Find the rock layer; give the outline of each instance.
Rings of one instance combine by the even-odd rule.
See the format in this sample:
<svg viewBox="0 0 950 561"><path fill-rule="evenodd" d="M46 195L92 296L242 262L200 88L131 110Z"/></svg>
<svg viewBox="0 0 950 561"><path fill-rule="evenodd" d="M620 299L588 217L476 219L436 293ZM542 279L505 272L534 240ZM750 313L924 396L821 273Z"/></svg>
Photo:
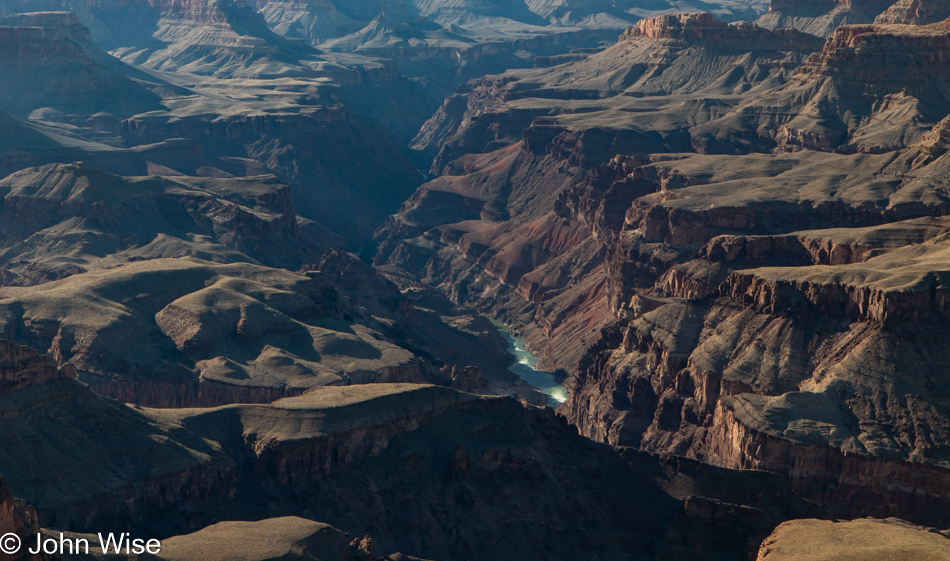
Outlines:
<svg viewBox="0 0 950 561"><path fill-rule="evenodd" d="M948 418L943 391L946 373L942 341L948 326L945 311L946 168L944 78L939 63L946 24L927 26L874 25L841 27L820 49L790 52L781 35L748 26L728 28L703 16L672 16L639 23L616 46L579 62L483 79L447 103L426 134L443 146L432 170L442 175L422 186L380 232L379 262L413 273L458 299L508 318L548 363L577 373L566 382L572 396L559 410L585 435L596 440L688 456L734 468L770 470L788 476L797 491L840 516L900 516L920 523L946 525ZM757 59L760 71L747 73L729 49L716 47L729 33L751 45L743 60ZM717 74L714 61L729 62L729 74Z"/></svg>
<svg viewBox="0 0 950 561"><path fill-rule="evenodd" d="M879 520L866 519L847 522L836 522L813 520L798 520L782 524L761 546L757 559L761 561L803 561L822 558L860 558L872 561L883 561L902 557L938 561L950 558L950 540L935 531L917 527L897 519Z"/></svg>
<svg viewBox="0 0 950 561"><path fill-rule="evenodd" d="M0 397L31 405L15 417L0 418L5 427L0 463L14 490L37 504L44 527L82 532L107 527L167 536L219 522L219 516L255 518L294 515L328 520L356 535L372 534L376 552L400 550L432 558L548 558L560 551L598 552L613 558L711 559L745 554L781 520L815 512L790 493L782 479L762 473L731 472L676 458L659 458L631 450L618 452L580 437L548 409L527 406L509 398L482 398L434 386L378 384L316 390L267 405L244 405L210 409L159 410L131 409L82 390L75 380L38 383ZM227 524L202 531L209 536L235 524ZM35 459L24 462L24 446L29 446ZM650 510L630 509L630 504L650 504ZM504 506L490 500L501 493L506 497ZM486 530L504 539L484 541ZM98 424L111 427L108 432L91 430ZM562 493L565 487L577 490L571 498Z"/></svg>

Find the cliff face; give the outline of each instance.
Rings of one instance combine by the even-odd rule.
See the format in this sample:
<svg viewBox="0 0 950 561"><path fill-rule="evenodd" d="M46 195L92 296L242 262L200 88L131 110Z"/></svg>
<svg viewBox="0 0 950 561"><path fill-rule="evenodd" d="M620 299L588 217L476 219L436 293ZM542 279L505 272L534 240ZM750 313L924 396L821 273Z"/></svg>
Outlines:
<svg viewBox="0 0 950 561"><path fill-rule="evenodd" d="M891 10L892 0L809 0L801 3L789 0L773 0L770 4L768 12L755 22L769 29L792 28L821 37L826 37L832 34L838 26L870 23L887 11Z"/></svg>
<svg viewBox="0 0 950 561"><path fill-rule="evenodd" d="M887 24L925 25L940 22L950 17L950 5L940 1L916 0L900 0L876 18L874 23Z"/></svg>
<svg viewBox="0 0 950 561"><path fill-rule="evenodd" d="M506 398L480 398L445 388L401 384L325 388L269 405L244 405L210 409L162 410L132 409L75 389L75 381L64 380L39 383L4 394L0 401L30 405L15 415L0 417L4 437L0 465L15 492L37 504L44 527L83 532L106 527L168 537L219 522L222 514L238 519L304 515L326 520L356 536L372 533L375 554L398 550L433 558L548 558L559 550L594 552L613 558L702 559L743 556L778 523L795 515L820 514L790 493L782 479L762 473L747 474L705 466L679 458L660 458L631 450L615 451L584 439L551 412ZM204 537L225 530L226 524L203 529ZM111 427L107 434L89 430L101 423ZM485 530L504 539L486 542ZM505 495L504 507L489 498ZM276 538L267 542L276 548L283 542ZM169 538L169 547L185 539Z"/></svg>
<svg viewBox="0 0 950 561"><path fill-rule="evenodd" d="M316 261L325 249L301 232L291 200L291 189L270 176L246 179L123 177L105 173L81 163L24 169L0 181L0 247L4 247L0 262L7 286L29 286L123 262L146 258L198 256L219 262L254 262L291 268Z"/></svg>
<svg viewBox="0 0 950 561"><path fill-rule="evenodd" d="M0 381L2 385L0 391L7 392L32 384L40 384L50 380L66 378L75 378L75 370L68 367L62 370L56 368L48 358L29 348L17 345L8 341L0 341Z"/></svg>
<svg viewBox="0 0 950 561"><path fill-rule="evenodd" d="M141 84L132 80L114 65L102 60L110 57L91 44L91 35L75 15L55 12L8 15L0 18L0 66L8 78L0 88L0 109L16 115L25 116L38 109L48 112L60 112L63 120L81 123L93 114L108 113L122 117L159 108L160 97Z"/></svg>
<svg viewBox="0 0 950 561"><path fill-rule="evenodd" d="M778 29L771 31L753 23L727 24L709 13L689 13L656 17L641 20L624 32L620 37L620 41L640 39L673 39L689 42L704 41L718 48L739 48L745 50L803 50L816 43L814 38L793 29Z"/></svg>
<svg viewBox="0 0 950 561"><path fill-rule="evenodd" d="M397 266L443 289L449 295L520 327L533 349L539 350L549 366L573 369L584 348L593 342L591 335L609 319L608 282L610 263L604 261L604 247L633 197L694 180L647 171L611 186L641 163L610 161L615 155L692 151L694 141L682 129L664 128L684 115L670 113L670 121L652 116L652 109L630 111L629 105L671 94L702 97L702 101L687 101L672 111L690 112L690 123L704 122L728 110L716 98L783 82L802 58L819 47L822 41L793 32L774 33L752 26L729 26L701 13L644 20L628 31L615 46L577 62L559 67L515 72L480 80L448 101L417 138L419 149L432 149L431 143L442 143L431 170L442 176L422 186L376 235L380 243L375 262ZM605 108L595 125L583 122L591 102ZM661 251L655 253L657 266L666 260Z"/></svg>
<svg viewBox="0 0 950 561"><path fill-rule="evenodd" d="M835 30L821 51L810 56L786 84L742 103L728 115L693 128L692 137L746 137L747 149L758 151L770 149L879 153L896 151L918 142L944 115L948 101L945 94L947 77L941 61L947 54L948 23L940 22L923 26L874 24L841 26ZM748 139L752 128L759 140Z"/></svg>
<svg viewBox="0 0 950 561"><path fill-rule="evenodd" d="M358 251L372 235L373 229L409 195L421 181L421 176L392 140L365 118L344 106L334 105L327 107L309 107L295 114L257 114L209 119L201 117L176 118L166 115L127 119L116 126L116 131L131 145L151 144L169 138L189 138L198 141L206 158L251 159L260 171L245 171L243 174L276 173L290 182L295 210L299 215L315 221L346 239L350 248ZM354 208L363 209L360 213L349 212Z"/></svg>
<svg viewBox="0 0 950 561"><path fill-rule="evenodd" d="M29 12L31 13L9 14L0 16L0 25L15 27L30 27L43 28L48 32L52 32L62 36L76 43L92 43L92 37L89 29L83 25L79 17L74 12Z"/></svg>
<svg viewBox="0 0 950 561"><path fill-rule="evenodd" d="M945 361L931 356L948 330L945 264L946 205L945 77L940 67L946 26L843 26L816 52L791 52L787 37L750 26L726 27L705 16L689 15L643 20L613 48L570 64L485 78L447 103L429 131L444 144L433 170L442 175L422 186L380 232L379 262L413 273L455 297L513 322L547 363L575 373L567 382L571 397L559 410L586 436L605 442L688 456L729 467L765 469L788 476L799 493L841 516L900 516L930 524L946 525L948 446ZM732 57L744 43L752 46L744 53L769 72L750 73ZM688 72L729 60L730 74ZM842 5L841 10L871 10L870 6Z"/></svg>
<svg viewBox="0 0 950 561"><path fill-rule="evenodd" d="M932 80L944 80L948 77L943 66L939 61L946 57L950 48L950 25L946 21L929 25L913 27L877 25L841 27L829 38L821 52L817 53L802 66L804 72L832 76L840 80L858 84L865 89L876 89L880 91L903 91L912 95L927 94L922 89Z"/></svg>
<svg viewBox="0 0 950 561"><path fill-rule="evenodd" d="M595 132L604 133L598 141L602 150L615 138L627 137L626 154L693 151L700 140L682 130L669 127L672 123L647 117L628 110L639 98L677 94L706 94L699 99L663 107L660 111L672 119L689 118L691 127L719 117L734 103L729 96L765 90L783 84L806 56L821 48L822 40L793 30L769 31L753 24L727 25L708 14L692 13L644 19L626 31L616 45L571 64L485 77L458 94L466 99L449 98L441 110L424 126L413 147L438 153L430 173L442 174L450 162L468 153L488 152L521 140L524 128L540 135L535 143L544 146L561 128L594 136ZM579 124L593 99L606 111L598 125L599 131ZM644 112L651 113L658 110L643 100ZM596 165L622 151L617 147Z"/></svg>
<svg viewBox="0 0 950 561"><path fill-rule="evenodd" d="M28 539L36 535L40 529L35 510L23 501L12 496L5 482L0 477L0 529L1 535L16 534L24 544L29 543ZM15 555L0 552L0 558L4 561L45 561L49 557L43 554L35 555L24 552L23 554Z"/></svg>
<svg viewBox="0 0 950 561"><path fill-rule="evenodd" d="M72 368L57 369L48 358L28 348L17 345L8 341L0 341L0 408L0 417L10 419L22 414L30 407L15 396L30 392L36 386L66 384L74 384L75 372ZM4 479L0 476L0 535L11 533L17 535L23 544L27 544L41 529L35 509L21 499L14 496ZM31 555L25 548L18 554L9 554L0 551L0 558L4 561L45 561L51 558L46 554Z"/></svg>
<svg viewBox="0 0 950 561"><path fill-rule="evenodd" d="M761 469L786 474L801 494L843 516L894 516L945 526L944 509L949 444L939 380L944 376L941 363L925 359L948 326L942 284L943 221L927 219L874 228L801 233L794 237L715 238L700 252L701 258L673 269L656 283L651 293L620 302L620 324L606 331L582 362L582 373L570 382L571 398L561 409L583 432L598 440L690 455L720 465L744 469ZM785 267L747 268L761 262L784 263Z"/></svg>
<svg viewBox="0 0 950 561"><path fill-rule="evenodd" d="M544 355L549 365L569 368L590 341L589 328L607 317L600 298L605 288L598 262L601 248L588 237L584 228L552 213L558 193L578 177L571 168L558 169L563 156L532 152L517 147L469 160L471 175L445 176L420 189L379 234L380 246L376 261L415 273L453 298L516 326L528 326L521 334L534 345L544 341L550 353ZM579 143L567 141L564 146L573 146L580 157ZM459 222L480 216L485 220Z"/></svg>

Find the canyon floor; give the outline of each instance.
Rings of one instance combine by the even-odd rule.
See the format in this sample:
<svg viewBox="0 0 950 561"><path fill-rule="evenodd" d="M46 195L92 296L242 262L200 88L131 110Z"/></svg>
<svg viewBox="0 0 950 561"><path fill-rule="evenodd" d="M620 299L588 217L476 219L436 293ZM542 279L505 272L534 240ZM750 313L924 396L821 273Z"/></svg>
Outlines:
<svg viewBox="0 0 950 561"><path fill-rule="evenodd" d="M950 2L941 0L757 1L575 0L0 0L0 414L0 561L108 560L524 561L833 561L950 560ZM104 548L99 533L162 542L158 553ZM517 374L536 366L567 398L560 404ZM514 369L513 340L528 345Z"/></svg>

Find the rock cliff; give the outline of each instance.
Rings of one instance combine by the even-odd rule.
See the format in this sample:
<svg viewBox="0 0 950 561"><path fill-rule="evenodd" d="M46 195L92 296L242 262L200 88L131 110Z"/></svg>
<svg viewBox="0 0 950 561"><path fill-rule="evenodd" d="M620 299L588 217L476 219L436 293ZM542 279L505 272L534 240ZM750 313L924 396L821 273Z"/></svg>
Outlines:
<svg viewBox="0 0 950 561"><path fill-rule="evenodd" d="M578 62L485 78L448 101L427 132L443 149L432 170L442 175L422 186L380 232L377 261L406 270L458 299L513 322L547 363L577 373L566 382L572 396L558 411L594 440L683 455L732 468L768 470L786 475L798 492L840 516L898 516L925 524L946 525L948 418L942 391L946 362L926 350L938 348L947 328L944 260L946 225L945 86L940 62L947 24L841 26L824 44L793 51L781 35L750 26L726 27L703 15L646 19L626 33L618 45ZM762 71L752 72L732 57L744 43ZM716 62L729 60L729 74L716 74Z"/></svg>
<svg viewBox="0 0 950 561"><path fill-rule="evenodd" d="M25 117L36 111L57 115L58 119L78 124L95 114L108 114L121 118L161 107L161 97L151 89L158 81L152 78L151 84L129 79L137 72L116 61L108 61L111 57L92 45L90 33L74 15L62 13L36 13L4 16L0 21L0 67L8 78L0 88L0 110Z"/></svg>
<svg viewBox="0 0 950 561"><path fill-rule="evenodd" d="M788 0L773 0L770 4L768 13L758 18L757 23L769 29L794 28L813 35L824 37L831 35L838 26L870 23L892 9L893 0L809 0L802 3Z"/></svg>
<svg viewBox="0 0 950 561"><path fill-rule="evenodd" d="M28 286L130 261L168 257L195 256L218 262L248 262L292 268L317 261L325 248L302 233L291 200L290 188L270 176L252 178L122 177L105 173L81 163L24 169L0 181L0 263L6 285Z"/></svg>
<svg viewBox="0 0 950 561"><path fill-rule="evenodd" d="M940 22L950 17L950 6L944 2L923 0L900 0L893 5L875 19L875 23L890 24L900 24L923 25Z"/></svg>
<svg viewBox="0 0 950 561"><path fill-rule="evenodd" d="M612 153L599 155L604 161L620 152L639 153L692 151L699 141L670 126L678 119L688 118L692 127L717 118L736 102L730 96L760 91L783 84L807 55L822 48L822 40L793 30L769 31L752 24L728 25L707 14L693 13L644 19L625 32L615 46L571 64L489 76L472 83L456 97L448 99L445 105L423 128L413 147L420 150L439 151L430 173L442 174L450 162L468 153L487 152L521 140L524 128L538 135L533 143L543 146L562 130L598 136L587 141L596 150L610 151L611 142L616 143ZM693 94L698 98L655 106L654 100L673 94ZM594 106L603 112L595 129L582 123ZM669 114L670 121L648 117L653 113Z"/></svg>
<svg viewBox="0 0 950 561"><path fill-rule="evenodd" d="M87 539L90 545L89 555L64 555L64 559L101 559L124 560L147 559L151 561L195 561L203 559L225 559L245 561L269 561L277 559L288 561L423 561L399 554L376 558L372 537L350 538L346 533L329 525L297 517L288 516L251 522L229 521L215 524L193 533L162 539L160 554L146 555L103 553L97 535L68 533L67 539ZM57 540L60 533L47 530L44 534Z"/></svg>
<svg viewBox="0 0 950 561"><path fill-rule="evenodd" d="M75 371L69 367L62 369L56 368L48 358L29 348L18 345L8 341L0 341L0 392L6 392L34 384L40 384L51 380L75 378Z"/></svg>
<svg viewBox="0 0 950 561"><path fill-rule="evenodd" d="M950 543L945 534L932 529L917 527L896 519L880 520L867 519L847 522L837 522L813 520L797 520L782 524L761 546L757 561L802 561L819 556L859 556L870 561L884 561L901 557L938 560L950 558Z"/></svg>
<svg viewBox="0 0 950 561"><path fill-rule="evenodd" d="M690 124L727 112L727 104L713 99L783 83L802 59L821 46L821 41L796 32L773 33L754 26L729 26L700 13L643 20L613 47L580 61L558 67L515 72L482 79L446 103L417 139L419 149L430 149L429 143L442 143L431 171L442 175L421 187L378 233L377 263L397 266L442 289L452 297L520 327L533 349L540 350L548 366L573 369L585 347L593 343L592 333L609 319L607 266L604 262L604 239L591 238L588 227L604 231L584 214L572 215L573 196L568 192L577 184L609 183L619 171L607 168L614 155L693 150L692 141L684 131L663 129L681 117L654 118L652 104L663 95L696 96L703 101L677 103L675 111L690 111ZM658 178L655 186L644 185L606 196L608 213L625 212L624 199L643 189L656 191L662 182L681 179ZM592 210L602 202L599 194L587 196ZM596 123L589 126L583 119L596 113ZM612 222L624 219L612 214Z"/></svg>
<svg viewBox="0 0 950 561"><path fill-rule="evenodd" d="M416 188L423 178L392 140L367 119L344 106L335 104L330 106L312 107L282 114L264 114L251 109L250 114L178 117L173 115L150 115L127 119L116 125L116 132L132 146L149 145L171 138L189 138L198 143L206 160L191 170L176 161L168 162L173 172L198 176L203 168L222 168L234 175L276 174L291 186L294 208L298 215L315 221L345 239L349 248L358 251L366 244L376 226ZM235 161L251 165L247 171L233 170ZM360 213L349 212L354 208L363 209Z"/></svg>
<svg viewBox="0 0 950 561"><path fill-rule="evenodd" d="M36 535L40 530L35 510L23 501L12 496L5 482L0 477L0 529L1 535L13 534L19 537L22 543L28 543L28 539ZM45 554L31 555L27 552L17 555L0 552L0 558L4 561L45 561L49 558Z"/></svg>
<svg viewBox="0 0 950 561"><path fill-rule="evenodd" d="M357 536L371 535L376 556L396 549L429 558L547 558L559 551L583 551L621 559L710 559L744 556L782 520L819 513L789 492L786 483L776 476L712 468L680 458L662 458L631 450L616 451L584 439L547 409L527 406L509 398L484 398L432 386L380 384L322 389L271 404L176 410L131 409L85 391L72 391L77 381L49 381L0 396L30 406L14 416L0 417L4 437L0 465L14 491L37 505L43 527L82 532L106 527L168 537L217 523L221 517L255 519L290 515L322 519ZM225 533L239 524L229 523L207 528L197 535L168 539L169 554L203 536ZM486 531L503 539L486 541Z"/></svg>
<svg viewBox="0 0 950 561"><path fill-rule="evenodd" d="M794 236L715 238L699 253L700 259L674 268L657 282L650 297L638 295L620 304L620 325L606 331L581 364L587 369L571 382L571 398L562 411L586 434L598 439L691 455L719 465L784 472L803 495L844 516L897 516L929 524L946 525L936 505L946 502L947 438L940 394L934 391L943 370L940 362L922 358L933 344L931 335L945 330L941 254L944 249L944 219L921 219L881 227L803 232ZM753 268L761 262L786 266Z"/></svg>

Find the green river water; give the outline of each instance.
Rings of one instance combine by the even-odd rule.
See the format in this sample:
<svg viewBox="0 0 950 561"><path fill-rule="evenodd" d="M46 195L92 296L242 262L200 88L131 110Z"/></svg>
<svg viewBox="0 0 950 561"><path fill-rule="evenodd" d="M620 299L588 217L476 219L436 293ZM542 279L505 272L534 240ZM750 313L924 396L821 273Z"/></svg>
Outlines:
<svg viewBox="0 0 950 561"><path fill-rule="evenodd" d="M536 368L539 359L526 350L525 341L514 335L506 325L496 320L489 318L492 323L509 342L508 352L515 358L515 362L509 369L523 380L548 396L549 405L555 407L566 400L568 396L566 388L557 382L553 374Z"/></svg>

